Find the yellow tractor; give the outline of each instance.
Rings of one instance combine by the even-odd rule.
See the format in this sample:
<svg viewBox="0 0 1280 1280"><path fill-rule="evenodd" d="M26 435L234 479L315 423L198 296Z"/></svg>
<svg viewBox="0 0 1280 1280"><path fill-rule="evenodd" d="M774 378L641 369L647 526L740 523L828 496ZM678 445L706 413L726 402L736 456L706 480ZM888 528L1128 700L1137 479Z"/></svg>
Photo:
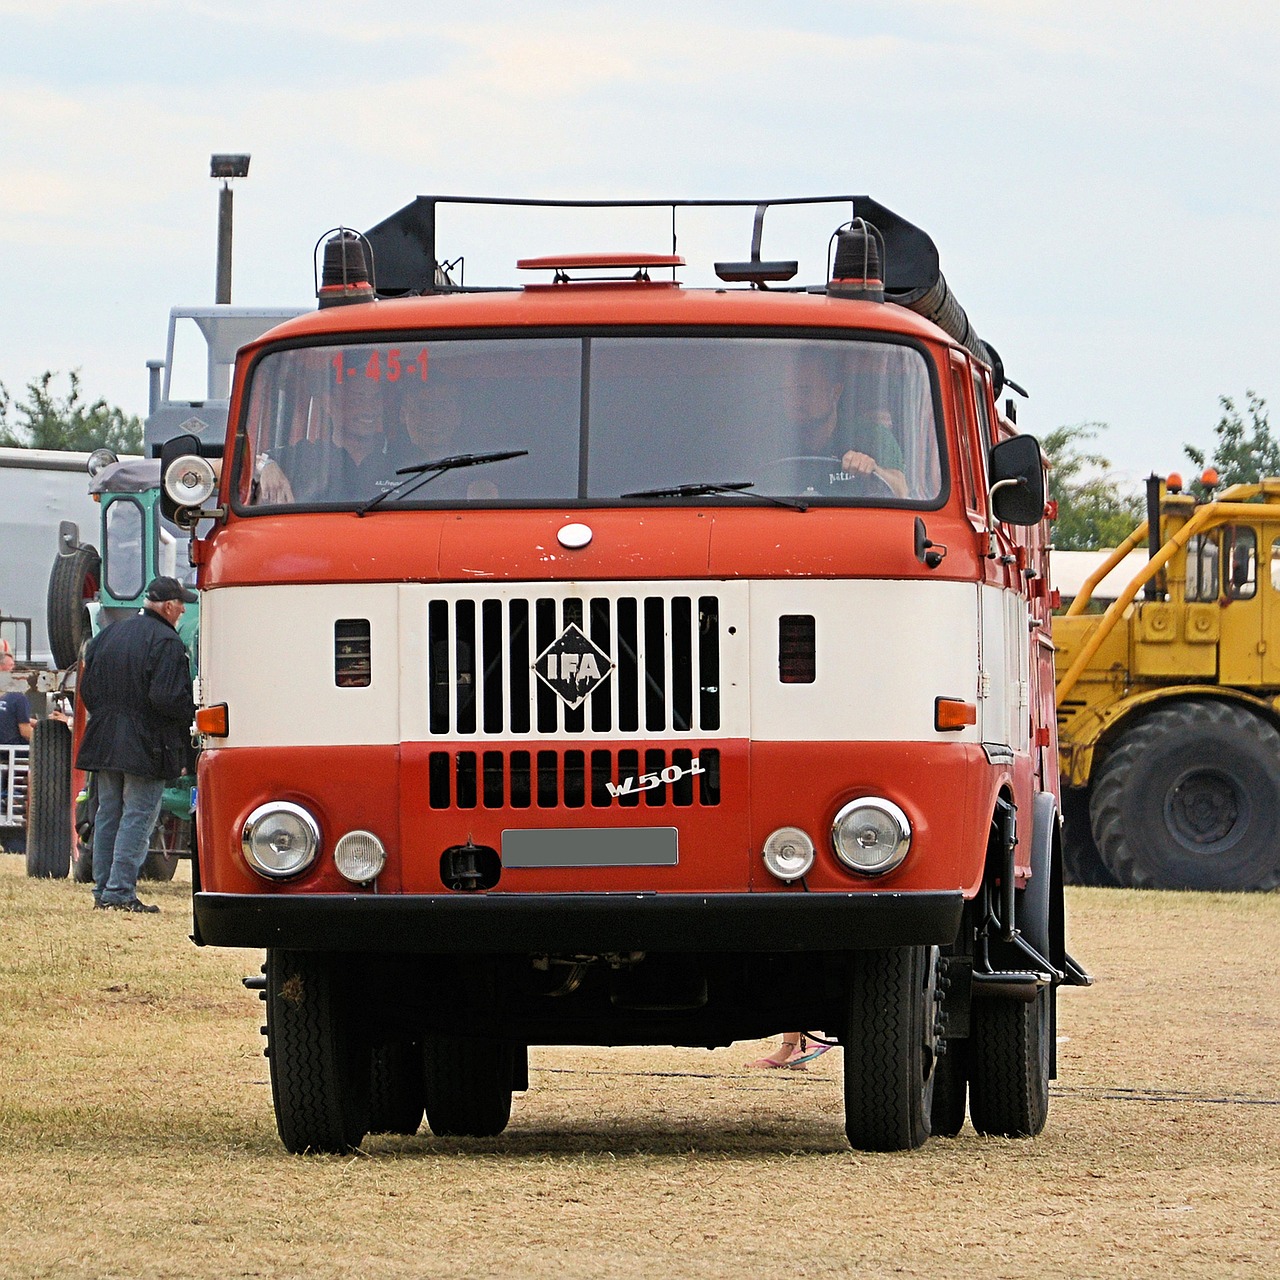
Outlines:
<svg viewBox="0 0 1280 1280"><path fill-rule="evenodd" d="M1235 486L1199 502L1173 477L1148 481L1148 519L1094 572L1054 627L1066 874L1077 883L1219 890L1268 890L1280 886L1280 477ZM1089 612L1094 588L1124 556L1146 542L1150 555L1144 567L1103 613Z"/></svg>

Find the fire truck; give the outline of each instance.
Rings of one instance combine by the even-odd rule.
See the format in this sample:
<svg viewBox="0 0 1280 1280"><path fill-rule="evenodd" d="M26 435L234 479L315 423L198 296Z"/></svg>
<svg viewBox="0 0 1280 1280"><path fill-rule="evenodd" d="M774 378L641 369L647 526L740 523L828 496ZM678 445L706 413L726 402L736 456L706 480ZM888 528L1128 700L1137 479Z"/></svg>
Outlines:
<svg viewBox="0 0 1280 1280"><path fill-rule="evenodd" d="M164 446L164 502L193 538L201 605L195 942L266 950L260 990L278 1132L289 1151L342 1151L381 1131L476 1136L500 1133L529 1077L530 1044L725 1046L790 1027L821 1028L843 1047L845 1133L858 1150L910 1149L971 1122L980 1133L1034 1136L1046 1122L1058 988L1090 981L1068 954L1064 930L1043 456L1035 439L1015 432L999 355L972 330L923 231L864 195L716 203L755 214L749 259L718 262L709 288L682 284L678 221L698 201L608 202L593 211L669 210L671 251L562 254L521 259L522 288L467 285L436 247L437 216L486 201L424 195L366 233L324 236L317 311L281 325L239 351L221 461L191 437ZM797 285L797 263L761 254L765 214L797 204L834 208L823 280ZM490 201L516 221L524 209L572 202Z"/></svg>

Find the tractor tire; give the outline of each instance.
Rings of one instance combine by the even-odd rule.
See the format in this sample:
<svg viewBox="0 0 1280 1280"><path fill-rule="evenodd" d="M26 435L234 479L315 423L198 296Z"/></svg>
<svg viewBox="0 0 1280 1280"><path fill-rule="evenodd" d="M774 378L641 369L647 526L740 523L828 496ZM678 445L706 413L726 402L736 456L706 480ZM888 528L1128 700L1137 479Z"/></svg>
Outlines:
<svg viewBox="0 0 1280 1280"><path fill-rule="evenodd" d="M1091 828L1089 808L1089 793L1083 789L1064 789L1062 795L1062 808L1064 820L1062 836L1062 859L1064 883L1093 887L1118 887L1118 882L1103 863Z"/></svg>
<svg viewBox="0 0 1280 1280"><path fill-rule="evenodd" d="M1150 714L1123 734L1096 772L1090 803L1092 830L1103 863L1120 884L1143 888L1263 892L1280 886L1280 731L1242 706L1207 700L1169 705Z"/></svg>
<svg viewBox="0 0 1280 1280"><path fill-rule="evenodd" d="M72 842L71 798L72 738L70 726L60 720L41 720L34 723L29 755L26 875L35 878L67 878L70 869Z"/></svg>
<svg viewBox="0 0 1280 1280"><path fill-rule="evenodd" d="M491 1137L501 1133L509 1123L515 1067L515 1048L509 1043L453 1035L428 1037L423 1046L426 1119L431 1130L437 1136Z"/></svg>
<svg viewBox="0 0 1280 1280"><path fill-rule="evenodd" d="M91 623L86 603L97 594L100 574L100 558L96 548L83 544L72 552L57 555L50 577L47 600L47 627L52 655L58 670L65 670L77 664L83 643L91 637Z"/></svg>
<svg viewBox="0 0 1280 1280"><path fill-rule="evenodd" d="M410 1042L395 1042L375 1047L372 1055L371 1098L369 1132L408 1135L416 1134L422 1122L425 1104L424 1066L421 1045Z"/></svg>
<svg viewBox="0 0 1280 1280"><path fill-rule="evenodd" d="M920 1146L929 1138L935 1093L939 1016L936 998L937 948L901 947L856 953L849 979L848 1023L843 1037L845 1132L853 1149L869 1151L911 1150Z"/></svg>
<svg viewBox="0 0 1280 1280"><path fill-rule="evenodd" d="M1033 1137L1041 1132L1048 1116L1051 1067L1054 994L1051 987L1043 987L1030 1002L1007 998L976 999L972 1004L969 1049L969 1114L978 1134L1011 1137Z"/></svg>
<svg viewBox="0 0 1280 1280"><path fill-rule="evenodd" d="M343 990L333 960L325 954L268 949L266 960L266 995L268 1054L274 1107L280 1139L290 1153L342 1153L358 1148L369 1126L371 1052L355 1024L353 1003Z"/></svg>
<svg viewBox="0 0 1280 1280"><path fill-rule="evenodd" d="M183 858L190 850L191 822L163 810L152 834L148 852L139 872L139 879L164 882L172 880Z"/></svg>

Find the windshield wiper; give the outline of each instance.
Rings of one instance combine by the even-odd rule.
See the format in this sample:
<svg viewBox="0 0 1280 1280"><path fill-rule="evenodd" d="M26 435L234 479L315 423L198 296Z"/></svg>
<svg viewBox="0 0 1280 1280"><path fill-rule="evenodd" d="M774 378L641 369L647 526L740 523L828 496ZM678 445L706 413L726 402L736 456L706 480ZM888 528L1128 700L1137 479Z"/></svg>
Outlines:
<svg viewBox="0 0 1280 1280"><path fill-rule="evenodd" d="M363 516L387 499L393 496L407 496L444 473L461 468L482 465L527 455L528 449L520 449L453 455L397 469L395 474L407 477L360 505L356 510L357 516Z"/></svg>
<svg viewBox="0 0 1280 1280"><path fill-rule="evenodd" d="M754 482L743 482L705 483L689 483L670 487L624 493L619 496L624 499L637 498L691 497L722 495L758 498L773 504L805 512L809 509L806 503L762 493L746 493L754 487Z"/></svg>

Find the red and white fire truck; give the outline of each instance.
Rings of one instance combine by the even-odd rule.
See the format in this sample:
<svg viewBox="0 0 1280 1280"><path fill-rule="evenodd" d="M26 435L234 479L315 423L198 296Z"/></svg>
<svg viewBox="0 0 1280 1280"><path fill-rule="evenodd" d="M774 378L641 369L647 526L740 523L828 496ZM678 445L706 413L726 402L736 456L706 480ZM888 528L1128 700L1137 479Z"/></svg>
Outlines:
<svg viewBox="0 0 1280 1280"><path fill-rule="evenodd" d="M523 260L525 287L465 288L436 249L437 212L464 199L422 196L364 236L339 230L325 245L318 310L281 325L239 352L222 464L203 459L194 439L165 446L166 502L191 527L201 595L196 942L263 949L268 1051L278 1131L290 1151L350 1149L372 1130L454 1134L495 1135L528 1082L528 1045L654 1043L713 1048L795 1027L823 1029L842 1046L846 1134L857 1149L907 1149L971 1121L979 1132L1033 1136L1046 1121L1058 986L1089 982L1064 945L1044 470L1038 443L1015 432L999 356L975 334L942 277L930 237L871 199L860 197L725 203L756 210L750 259L715 263L719 286L684 288L678 252L565 255ZM796 263L761 258L762 220L773 205L833 205L825 280L793 287Z"/></svg>

